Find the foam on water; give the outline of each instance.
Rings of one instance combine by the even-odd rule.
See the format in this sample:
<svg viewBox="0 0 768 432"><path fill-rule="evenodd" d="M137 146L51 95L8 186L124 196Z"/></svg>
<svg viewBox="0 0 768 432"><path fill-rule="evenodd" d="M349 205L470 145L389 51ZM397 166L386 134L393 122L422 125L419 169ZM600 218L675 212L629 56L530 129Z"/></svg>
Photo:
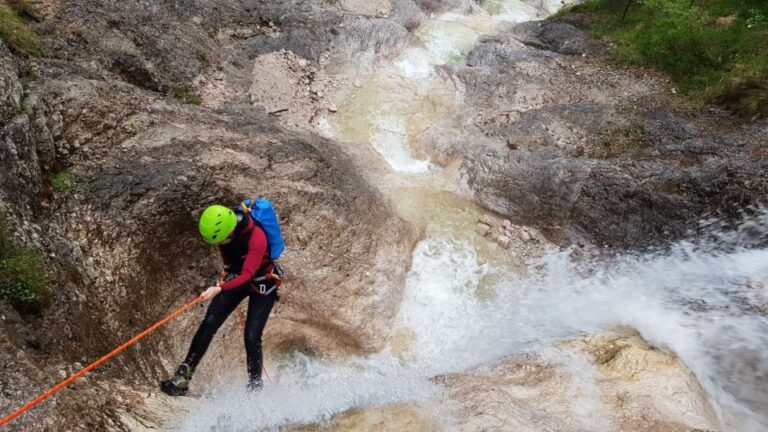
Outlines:
<svg viewBox="0 0 768 432"><path fill-rule="evenodd" d="M438 389L424 376L402 366L398 361L386 354L356 359L340 364L332 364L296 353L289 362L280 365L280 383L267 383L264 391L254 394L246 391L245 383L234 380L222 383L193 406L180 428L184 431L237 431L250 432L286 425L312 423L325 420L336 414L356 407L397 402L419 401L433 397Z"/></svg>
<svg viewBox="0 0 768 432"><path fill-rule="evenodd" d="M713 401L719 417L730 430L757 431L768 428L768 355L768 249L746 247L743 229L736 233L715 235L716 242L680 243L667 252L643 255L629 255L575 264L570 251L551 253L531 267L533 278L521 279L511 276L495 286L497 294L493 301L483 301L472 295L485 274L494 270L478 265L467 245L447 239L426 239L415 251L414 266L399 321L417 334L411 357L421 368L436 373L464 370L498 360L513 353L545 350L563 339L617 325L627 325L637 329L653 344L676 353L696 375ZM765 238L768 233L768 216L763 214L742 224Z"/></svg>
<svg viewBox="0 0 768 432"><path fill-rule="evenodd" d="M394 333L406 330L415 336L400 358L386 350L376 355L339 364L298 356L282 365L282 383L269 386L252 400L224 385L210 396L188 417L185 430L202 430L201 425L211 425L210 430L254 430L258 427L318 421L351 408L395 402L419 401L435 397L440 391L428 380L436 375L467 370L524 352L552 353L560 341L617 325L626 325L637 329L652 344L675 353L696 374L727 430L755 432L768 429L768 394L764 390L768 384L768 248L752 248L739 241L741 234L718 234L714 242L682 242L665 252L576 261L572 250L553 252L531 266L531 277L523 279L483 263L471 241L455 239L443 233L430 236L416 247L403 303L393 329ZM594 418L594 430L602 429L595 413L601 410L597 396L589 394L592 366L578 358L565 361L558 359L573 372L584 399L580 404L584 419ZM479 286L488 281L490 273L503 273L502 282L491 283L496 295L489 299L477 295ZM762 227L761 236L768 236L768 217L764 214L743 224ZM224 421L228 422L225 428L212 427Z"/></svg>
<svg viewBox="0 0 768 432"><path fill-rule="evenodd" d="M455 101L455 93L452 86L442 81L433 79L431 65L424 62L423 49L413 49L402 54L395 63L378 71L347 101L341 110L337 131L340 138L348 141L368 143L376 150L394 171L409 174L425 173L434 168L430 161L415 154L411 145L412 140L419 134L426 125L434 124L454 107Z"/></svg>
<svg viewBox="0 0 768 432"><path fill-rule="evenodd" d="M454 235L448 230L426 230L430 234L414 249L412 269L407 280L403 303L393 325L393 334L407 334L405 347L391 347L378 354L337 363L297 354L279 363L282 379L255 396L245 395L243 382L222 383L193 406L181 429L185 430L250 431L290 424L318 422L351 408L388 403L421 401L439 397L440 389L429 380L436 375L469 370L519 353L534 352L556 358L557 344L566 339L618 325L634 326L652 344L675 353L696 375L709 396L726 430L749 432L768 430L768 319L768 249L764 243L768 230L768 216L764 213L747 220L736 233L714 229L708 241L678 243L664 252L576 260L576 250L555 251L532 264L526 279L480 255L483 249L464 235ZM485 2L490 12L471 15L444 14L426 23L418 32L426 47L410 49L372 77L343 108L339 137L372 145L396 172L419 173L431 170L430 161L415 159L410 142L423 128L436 122L452 109L456 91L436 73L435 65L461 60L481 34L493 32L499 22L534 19L534 8L515 0ZM582 398L578 416L596 419L589 430L604 429L598 418L602 408L590 385L594 367L581 358L558 358L573 373Z"/></svg>
<svg viewBox="0 0 768 432"><path fill-rule="evenodd" d="M372 116L371 120L374 126L370 139L373 146L384 158L390 165L398 171L406 173L423 173L430 170L431 164L428 160L422 160L414 158L408 143L406 123L406 119L401 115L386 107Z"/></svg>
<svg viewBox="0 0 768 432"><path fill-rule="evenodd" d="M471 27L468 23L453 19L449 16L442 16L438 18L430 20L423 24L416 33L425 45L430 56L430 60L434 64L456 63L462 60L469 52L475 44L481 33L476 29Z"/></svg>
<svg viewBox="0 0 768 432"><path fill-rule="evenodd" d="M398 57L395 62L397 70L401 76L407 79L418 80L428 78L432 73L433 64L430 60L429 56L425 54L423 49L415 48L411 48Z"/></svg>
<svg viewBox="0 0 768 432"><path fill-rule="evenodd" d="M450 112L454 102L459 96L449 79L437 73L435 67L448 63L459 63L464 59L482 35L494 33L500 24L536 19L544 15L542 11L518 0L502 0L488 3L489 12L481 8L470 14L447 12L425 21L416 32L425 47L412 47L402 52L393 62L374 73L343 109L338 136L344 139L367 142L377 151L394 171L409 174L420 174L437 169L429 160L414 154L412 145L419 133ZM426 106L428 112L422 112Z"/></svg>

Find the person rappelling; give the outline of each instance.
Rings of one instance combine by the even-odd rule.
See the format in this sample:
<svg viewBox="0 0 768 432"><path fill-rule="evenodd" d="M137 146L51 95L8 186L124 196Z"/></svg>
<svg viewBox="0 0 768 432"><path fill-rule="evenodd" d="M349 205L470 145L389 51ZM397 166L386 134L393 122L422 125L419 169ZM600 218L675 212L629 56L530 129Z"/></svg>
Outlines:
<svg viewBox="0 0 768 432"><path fill-rule="evenodd" d="M247 316L245 322L244 336L249 380L248 389L256 392L263 387L262 374L263 364L262 335L274 303L279 299L277 289L281 284L284 274L281 268L276 262L285 247L277 216L270 200L255 198L243 201L238 207L232 209L221 205L213 205L205 209L199 220L199 231L204 241L209 244L218 245L224 264L221 281L203 291L201 296L204 301L211 300L205 316L192 340L187 355L172 377L160 383L161 391L173 396L185 395L188 391L190 381L218 329L244 299L248 298Z"/></svg>

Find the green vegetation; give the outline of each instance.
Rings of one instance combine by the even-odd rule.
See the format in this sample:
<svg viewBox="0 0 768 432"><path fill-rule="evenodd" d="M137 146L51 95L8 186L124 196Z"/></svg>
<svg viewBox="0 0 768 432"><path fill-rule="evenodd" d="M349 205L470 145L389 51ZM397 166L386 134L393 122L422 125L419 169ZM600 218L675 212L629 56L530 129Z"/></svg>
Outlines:
<svg viewBox="0 0 768 432"><path fill-rule="evenodd" d="M73 173L69 170L65 170L56 174L51 177L51 184L54 189L58 191L67 191L72 189L75 183Z"/></svg>
<svg viewBox="0 0 768 432"><path fill-rule="evenodd" d="M34 12L31 7L25 1L15 0L6 0L5 4L0 3L0 37L10 49L18 53L24 53L29 55L36 56L40 54L39 42L35 34L25 21L25 17L35 17Z"/></svg>
<svg viewBox="0 0 768 432"><path fill-rule="evenodd" d="M592 18L592 29L595 36L614 43L611 53L617 60L627 64L656 67L668 73L682 94L696 101L721 103L737 114L750 117L759 114L768 115L768 1L762 0L587 0L582 4L574 7L563 13L584 12Z"/></svg>
<svg viewBox="0 0 768 432"><path fill-rule="evenodd" d="M33 7L25 0L5 0L5 2L19 17L31 19L39 21L40 19Z"/></svg>
<svg viewBox="0 0 768 432"><path fill-rule="evenodd" d="M169 92L172 97L182 102L187 104L200 105L202 104L202 98L195 90L191 85L182 84L171 87L170 92Z"/></svg>
<svg viewBox="0 0 768 432"><path fill-rule="evenodd" d="M40 254L30 248L14 244L7 238L4 221L4 217L0 214L0 296L6 299L18 310L23 313L40 313L50 302L51 295L45 270L45 263Z"/></svg>

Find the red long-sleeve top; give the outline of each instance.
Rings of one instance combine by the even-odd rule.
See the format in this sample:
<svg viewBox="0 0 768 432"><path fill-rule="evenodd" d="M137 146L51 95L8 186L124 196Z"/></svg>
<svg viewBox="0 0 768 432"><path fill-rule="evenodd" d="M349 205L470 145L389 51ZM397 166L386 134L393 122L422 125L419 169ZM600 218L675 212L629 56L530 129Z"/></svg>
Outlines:
<svg viewBox="0 0 768 432"><path fill-rule="evenodd" d="M235 234L231 242L220 246L220 250L225 266L230 273L236 273L237 277L220 284L223 292L240 286L252 280L259 269L271 263L267 248L267 239L263 230L255 224L248 215L243 215L247 225L240 230L236 229Z"/></svg>

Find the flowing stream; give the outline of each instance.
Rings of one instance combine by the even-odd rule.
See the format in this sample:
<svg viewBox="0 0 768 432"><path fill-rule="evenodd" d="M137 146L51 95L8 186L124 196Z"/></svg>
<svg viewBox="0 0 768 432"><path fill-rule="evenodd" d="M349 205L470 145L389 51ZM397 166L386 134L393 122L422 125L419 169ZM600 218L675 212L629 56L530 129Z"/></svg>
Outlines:
<svg viewBox="0 0 768 432"><path fill-rule="evenodd" d="M445 389L432 378L449 373L482 368L515 354L530 353L553 357L561 341L620 325L632 326L654 346L674 353L697 376L725 430L750 431L768 430L768 259L768 249L762 241L768 234L768 212L747 218L737 230L712 229L711 238L673 244L663 251L605 257L586 257L574 250L548 250L523 269L509 265L504 251L473 230L483 211L446 192L405 188L390 192L402 201L418 201L418 205L399 204L402 216L425 229L425 238L416 246L403 300L387 348L373 355L335 363L298 353L276 360L281 382L268 384L262 393L247 395L240 376L219 384L201 399L196 400L182 423L181 430L251 431L297 424L316 423L353 408L392 403L421 404L440 399ZM410 48L368 77L340 110L339 121L331 125L334 138L372 146L402 179L421 178L439 170L426 156L413 151L412 142L425 127L446 123L449 114L461 105L461 94L440 74L438 65L461 61L481 35L493 33L500 23L539 19L556 8L545 2L536 8L518 0L494 0L467 14L451 12L431 18L416 31L424 46ZM591 366L571 363L571 373L584 379L583 405L593 403ZM578 420L583 430L609 430L599 409L586 411ZM441 418L443 429L454 429L450 416Z"/></svg>

